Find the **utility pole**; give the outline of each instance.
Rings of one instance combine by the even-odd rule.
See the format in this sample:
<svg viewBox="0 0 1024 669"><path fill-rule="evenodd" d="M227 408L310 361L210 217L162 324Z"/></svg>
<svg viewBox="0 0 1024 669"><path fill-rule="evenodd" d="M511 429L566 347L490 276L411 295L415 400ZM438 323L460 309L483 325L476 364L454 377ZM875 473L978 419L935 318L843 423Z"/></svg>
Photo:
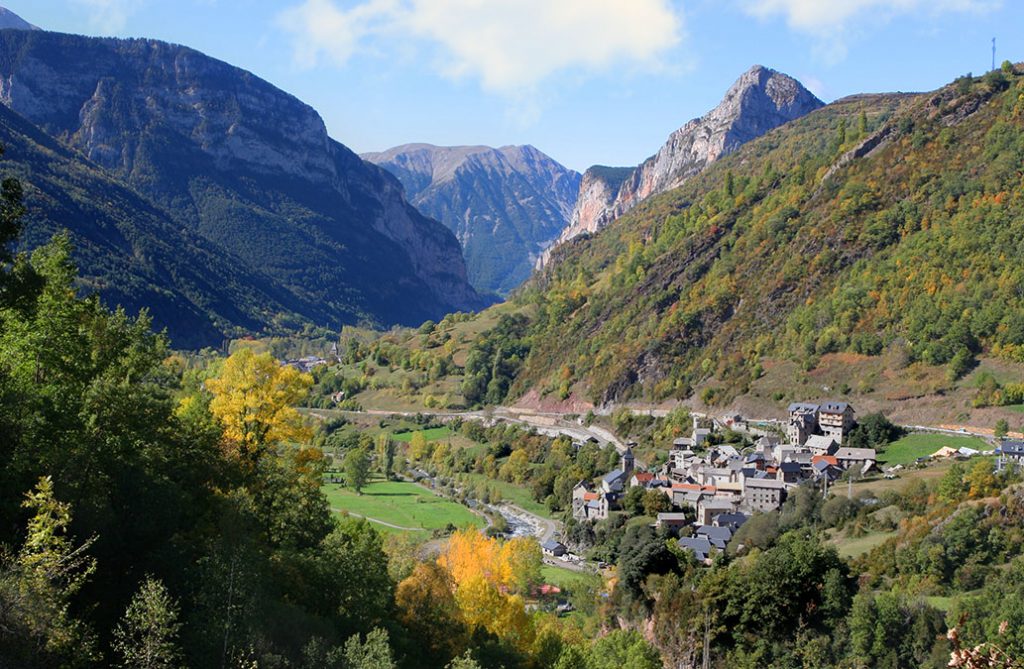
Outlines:
<svg viewBox="0 0 1024 669"><path fill-rule="evenodd" d="M996 39L994 36L992 39L992 62L991 69L995 71L996 65L995 66L996 59Z"/></svg>

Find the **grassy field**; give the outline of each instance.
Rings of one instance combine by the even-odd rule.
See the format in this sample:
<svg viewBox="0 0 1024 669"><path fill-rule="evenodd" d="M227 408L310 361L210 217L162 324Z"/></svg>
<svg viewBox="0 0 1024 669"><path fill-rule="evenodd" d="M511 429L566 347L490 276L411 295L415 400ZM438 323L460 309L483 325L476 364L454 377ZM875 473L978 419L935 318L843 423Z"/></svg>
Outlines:
<svg viewBox="0 0 1024 669"><path fill-rule="evenodd" d="M580 572L546 564L542 566L542 576L545 583L554 585L562 589L571 591L584 584L589 584L595 587L601 586L601 576L592 572Z"/></svg>
<svg viewBox="0 0 1024 669"><path fill-rule="evenodd" d="M332 510L341 510L379 521L375 526L385 531L427 531L446 527L449 523L458 527L483 527L484 520L461 505L437 496L418 485L406 482L386 481L376 481L369 484L361 495L357 495L352 491L337 484L326 484L323 489ZM388 523L397 527L390 527L380 523Z"/></svg>
<svg viewBox="0 0 1024 669"><path fill-rule="evenodd" d="M847 537L842 534L835 536L830 540L836 547L840 555L847 558L854 558L866 553L885 542L888 539L896 534L895 532L871 532L859 537Z"/></svg>
<svg viewBox="0 0 1024 669"><path fill-rule="evenodd" d="M891 466L899 464L905 465L913 462L918 458L928 456L944 447L957 448L966 447L978 450L987 448L987 444L982 440L976 437L925 433L912 433L890 444L879 456L879 463Z"/></svg>
<svg viewBox="0 0 1024 669"><path fill-rule="evenodd" d="M488 478L485 474L473 473L460 474L473 484L483 483L500 494L502 501L507 501L541 517L548 518L553 517L549 509L544 505L534 500L529 490L509 482Z"/></svg>
<svg viewBox="0 0 1024 669"><path fill-rule="evenodd" d="M435 441L452 435L452 431L450 427L444 426L445 427L432 428L418 431L423 434L426 441ZM416 431L393 434L390 437L396 441L409 443Z"/></svg>

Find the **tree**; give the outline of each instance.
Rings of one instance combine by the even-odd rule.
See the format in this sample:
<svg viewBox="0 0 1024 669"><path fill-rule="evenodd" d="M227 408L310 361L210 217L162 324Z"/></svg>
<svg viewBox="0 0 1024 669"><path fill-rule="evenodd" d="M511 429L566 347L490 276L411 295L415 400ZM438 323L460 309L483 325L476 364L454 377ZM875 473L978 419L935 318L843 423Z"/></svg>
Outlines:
<svg viewBox="0 0 1024 669"><path fill-rule="evenodd" d="M519 537L508 540L502 545L499 558L503 570L502 581L515 592L524 593L529 593L532 586L540 584L542 580L542 551L537 541L531 537Z"/></svg>
<svg viewBox="0 0 1024 669"><path fill-rule="evenodd" d="M971 468L965 478L965 482L968 488L968 493L969 497L975 499L996 494L999 489L996 478L993 471L993 463L988 459L979 459Z"/></svg>
<svg viewBox="0 0 1024 669"><path fill-rule="evenodd" d="M385 479L390 480L393 476L395 457L395 445L385 431L378 435L376 444L377 448L377 457L378 469Z"/></svg>
<svg viewBox="0 0 1024 669"><path fill-rule="evenodd" d="M129 604L124 616L114 631L113 649L121 658L120 666L130 669L169 669L183 666L178 637L181 627L178 604L170 595L161 581L147 576Z"/></svg>
<svg viewBox="0 0 1024 669"><path fill-rule="evenodd" d="M628 489L622 499L621 505L624 510L631 515L640 515L644 513L644 505L645 489L641 486L633 486ZM572 484L575 485L575 480Z"/></svg>
<svg viewBox="0 0 1024 669"><path fill-rule="evenodd" d="M670 511L672 507L672 504L668 497L660 490L655 490L651 489L644 492L642 500L643 513L647 516L655 517L658 513Z"/></svg>
<svg viewBox="0 0 1024 669"><path fill-rule="evenodd" d="M279 365L270 353L256 354L251 348L243 347L226 359L220 375L206 382L206 386L213 395L209 410L224 425L224 437L234 444L243 459L255 464L266 450L286 441L302 442L310 440L312 433L295 407L307 394L313 379L291 367Z"/></svg>
<svg viewBox="0 0 1024 669"><path fill-rule="evenodd" d="M500 474L503 479L520 484L526 479L530 471L530 462L527 452L523 449L516 449L509 457L505 464L501 467Z"/></svg>
<svg viewBox="0 0 1024 669"><path fill-rule="evenodd" d="M445 669L482 669L481 665L472 657L471 653L467 650L464 654L452 660L450 663L446 665Z"/></svg>
<svg viewBox="0 0 1024 669"><path fill-rule="evenodd" d="M994 435L997 439L1006 437L1009 431L1009 427L1008 422L1004 419L999 419L995 425L994 431Z"/></svg>
<svg viewBox="0 0 1024 669"><path fill-rule="evenodd" d="M412 637L424 655L424 665L439 666L459 653L468 643L467 630L453 592L453 585L450 574L437 563L419 563L410 575L398 584L395 597L399 621Z"/></svg>
<svg viewBox="0 0 1024 669"><path fill-rule="evenodd" d="M594 642L590 655L591 660L589 665L591 669L660 669L663 665L658 651L652 646L637 632L633 630L616 630Z"/></svg>
<svg viewBox="0 0 1024 669"><path fill-rule="evenodd" d="M415 461L422 461L431 456L431 448L432 444L427 441L422 431L417 431L412 434L409 444L409 457Z"/></svg>
<svg viewBox="0 0 1024 669"><path fill-rule="evenodd" d="M56 499L51 478L42 477L22 505L32 512L24 542L16 556L4 556L0 568L0 648L4 648L5 660L13 666L84 666L94 659L95 645L93 635L83 622L72 616L71 600L95 570L96 562L86 553L94 541L75 546L68 534L71 517L71 506Z"/></svg>
<svg viewBox="0 0 1024 669"><path fill-rule="evenodd" d="M347 640L344 647L344 657L346 669L393 669L397 666L392 656L388 635L384 629L376 628L367 634L363 642L357 634Z"/></svg>
<svg viewBox="0 0 1024 669"><path fill-rule="evenodd" d="M358 494L362 495L362 490L365 486L368 480L370 471L370 462L369 457L365 450L361 448L356 448L349 451L344 458L343 467L345 477L346 485L351 488Z"/></svg>

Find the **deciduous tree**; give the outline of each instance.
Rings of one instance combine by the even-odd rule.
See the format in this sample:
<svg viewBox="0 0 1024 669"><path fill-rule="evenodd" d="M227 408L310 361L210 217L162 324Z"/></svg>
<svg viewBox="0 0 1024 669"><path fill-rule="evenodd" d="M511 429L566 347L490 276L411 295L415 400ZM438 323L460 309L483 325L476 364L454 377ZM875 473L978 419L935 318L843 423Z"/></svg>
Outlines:
<svg viewBox="0 0 1024 669"><path fill-rule="evenodd" d="M295 407L305 398L312 383L312 378L291 367L279 365L270 353L257 354L245 346L227 358L219 377L206 381L206 386L213 394L209 409L223 425L225 438L237 448L239 455L254 464L267 449L287 441L301 442L310 440L312 433Z"/></svg>

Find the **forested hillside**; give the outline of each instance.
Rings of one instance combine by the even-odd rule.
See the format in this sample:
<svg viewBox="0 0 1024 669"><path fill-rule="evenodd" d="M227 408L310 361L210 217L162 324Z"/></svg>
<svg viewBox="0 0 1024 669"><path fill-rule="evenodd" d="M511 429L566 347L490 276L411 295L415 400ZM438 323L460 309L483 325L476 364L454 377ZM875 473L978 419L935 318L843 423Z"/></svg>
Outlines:
<svg viewBox="0 0 1024 669"><path fill-rule="evenodd" d="M102 194L119 189L143 218L136 232L127 205L112 206L86 197L84 189L67 190L68 202L28 198L37 216L29 221L31 245L56 225L95 242L98 235L87 216L77 216L73 210L103 208L120 218L120 234L143 238L150 234L146 219L159 218L178 230L164 237L187 255L202 247L204 258L167 260L168 271L148 273L149 289L129 280L105 246L94 244L77 256L86 274L96 279L109 302L132 306L150 303L159 326L168 326L176 346L220 345L231 334L297 332L310 325L338 329L345 324L416 325L451 311L480 308L488 303L469 286L459 243L443 225L422 215L405 200L397 180L330 137L317 111L250 73L185 47L151 40L101 39L41 31L0 30L0 71L7 82L0 95L5 106L54 139L45 141L34 134L32 142L64 145L64 161L90 163L74 169L104 175ZM51 159L28 148L21 160ZM23 137L8 136L12 149Z"/></svg>
<svg viewBox="0 0 1024 669"><path fill-rule="evenodd" d="M1020 361L1024 335L1024 278L1016 264L1024 237L1024 81L1009 63L981 78L964 77L934 93L915 95L864 95L840 100L757 139L674 191L647 202L598 235L560 248L553 263L515 298L516 304L537 310L527 330L517 336L528 344L526 359L507 376L513 397L533 387L566 395L575 389L597 402L643 397L652 400L689 397L700 383L710 404L735 395L760 375L764 355L789 357L812 369L820 355L842 350L874 355L896 348L909 359L949 366L953 378L967 371L980 351Z"/></svg>
<svg viewBox="0 0 1024 669"><path fill-rule="evenodd" d="M190 349L220 343L228 336L240 336L247 331L275 330L288 315L287 295L260 274L246 269L240 262L223 263L224 252L199 236L181 229L164 211L7 108L0 106L0 141L4 148L3 166L9 174L21 177L26 185L26 230L19 243L25 248L37 248L63 229L69 231L75 263L83 269L78 284L87 292L97 292L109 306L121 305L132 314L147 309L157 330L166 328L177 346ZM310 322L296 316L295 327Z"/></svg>

